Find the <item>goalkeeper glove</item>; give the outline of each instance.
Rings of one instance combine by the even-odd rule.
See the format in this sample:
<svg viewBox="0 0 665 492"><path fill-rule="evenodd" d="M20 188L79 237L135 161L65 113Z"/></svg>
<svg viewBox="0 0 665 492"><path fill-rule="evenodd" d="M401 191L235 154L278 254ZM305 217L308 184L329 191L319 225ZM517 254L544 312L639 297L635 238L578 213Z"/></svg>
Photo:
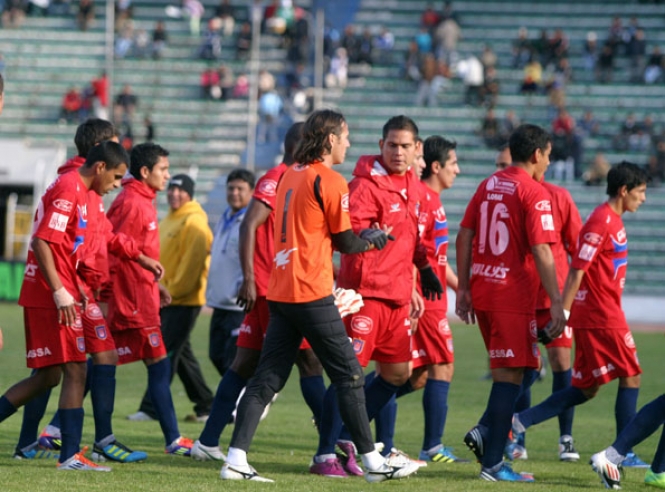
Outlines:
<svg viewBox="0 0 665 492"><path fill-rule="evenodd" d="M440 281L430 266L420 269L420 277L421 289L424 297L429 300L441 299L443 292L443 288Z"/></svg>
<svg viewBox="0 0 665 492"><path fill-rule="evenodd" d="M383 249L386 245L389 238L382 229L377 229L369 228L361 230L359 236L363 239L367 241L372 245L378 250Z"/></svg>

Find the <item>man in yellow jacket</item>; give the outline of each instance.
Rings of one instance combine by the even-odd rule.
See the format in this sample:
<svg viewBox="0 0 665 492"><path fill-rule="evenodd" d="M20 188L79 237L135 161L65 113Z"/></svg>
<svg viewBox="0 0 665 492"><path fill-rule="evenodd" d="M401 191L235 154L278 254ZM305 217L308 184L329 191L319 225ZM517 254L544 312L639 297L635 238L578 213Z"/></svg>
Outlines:
<svg viewBox="0 0 665 492"><path fill-rule="evenodd" d="M188 175L180 174L172 177L168 185L167 196L170 209L168 215L159 223L160 239L160 261L166 271L161 282L168 291L172 299L170 305L161 308L160 313L162 334L171 364L171 380L177 373L182 381L188 397L194 404L195 414L187 416L185 420L203 422L207 419L214 396L205 381L198 362L191 349L190 336L202 307L205 303L205 296L213 235L209 227L207 214L198 202L194 200L194 182ZM146 392L138 412L130 416L130 420L148 420L156 415L150 399Z"/></svg>

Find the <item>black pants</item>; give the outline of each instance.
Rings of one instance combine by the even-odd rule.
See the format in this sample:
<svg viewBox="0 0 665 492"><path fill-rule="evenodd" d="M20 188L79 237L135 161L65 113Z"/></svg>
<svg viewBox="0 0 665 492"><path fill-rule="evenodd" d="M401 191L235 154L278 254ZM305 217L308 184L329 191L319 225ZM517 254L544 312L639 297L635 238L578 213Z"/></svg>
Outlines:
<svg viewBox="0 0 665 492"><path fill-rule="evenodd" d="M264 408L274 395L282 389L287 380L297 355L303 336L308 340L336 389L341 416L355 443L359 453L364 454L373 451L374 447L365 404L363 371L355 355L338 311L333 302L333 296L310 302L297 304L269 302L270 320L259 363L255 374L247 384L246 391L239 405L231 446L248 451Z"/></svg>
<svg viewBox="0 0 665 492"><path fill-rule="evenodd" d="M171 365L171 382L177 372L183 384L188 397L193 404L196 415L208 415L212 405L213 395L206 383L197 360L192 350L190 342L190 335L194 327L201 308L200 306L168 306L160 310L162 336ZM158 418L148 393L146 391L139 409L152 417Z"/></svg>
<svg viewBox="0 0 665 492"><path fill-rule="evenodd" d="M245 316L244 311L236 311L214 308L210 324L209 347L209 358L222 377L233 361L236 353L236 345L239 329Z"/></svg>

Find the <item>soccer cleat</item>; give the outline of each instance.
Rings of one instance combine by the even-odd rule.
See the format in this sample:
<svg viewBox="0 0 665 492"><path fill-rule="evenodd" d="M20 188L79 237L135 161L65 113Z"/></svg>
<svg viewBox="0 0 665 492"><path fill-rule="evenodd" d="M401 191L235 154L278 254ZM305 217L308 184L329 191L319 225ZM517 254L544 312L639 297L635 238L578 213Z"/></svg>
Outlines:
<svg viewBox="0 0 665 492"><path fill-rule="evenodd" d="M239 466L232 466L227 463L222 466L220 473L220 478L224 480L247 480L261 482L273 483L273 480L260 476L253 467L249 465Z"/></svg>
<svg viewBox="0 0 665 492"><path fill-rule="evenodd" d="M575 462L579 460L580 456L574 447L573 438L570 436L566 435L561 437L559 443L559 457L560 461L571 462Z"/></svg>
<svg viewBox="0 0 665 492"><path fill-rule="evenodd" d="M462 459L453 454L452 448L448 448L441 445L435 452L430 454L428 451L422 450L419 454L419 460L443 463L451 463L455 462L460 463L468 463L469 460Z"/></svg>
<svg viewBox="0 0 665 492"><path fill-rule="evenodd" d="M96 442L93 446L92 459L97 462L113 461L123 463L129 463L143 461L147 459L147 453L140 451L134 451L116 440L111 443L103 447L99 446Z"/></svg>
<svg viewBox="0 0 665 492"><path fill-rule="evenodd" d="M194 460L201 461L225 461L226 457L220 450L219 446L206 446L201 443L200 440L196 440L193 445L191 449L191 456Z"/></svg>
<svg viewBox="0 0 665 492"><path fill-rule="evenodd" d="M45 449L54 450L59 450L62 445L62 439L60 433L49 432L48 428L41 432L38 440L39 446Z"/></svg>
<svg viewBox="0 0 665 492"><path fill-rule="evenodd" d="M155 419L146 413L142 411L138 411L135 413L127 416L127 420L138 422L141 421L151 421L155 420Z"/></svg>
<svg viewBox="0 0 665 492"><path fill-rule="evenodd" d="M410 457L402 451L393 447L390 452L386 457L386 461L389 466L401 467L410 462L415 464L419 467L427 467L427 462L423 460L418 459L414 459Z"/></svg>
<svg viewBox="0 0 665 492"><path fill-rule="evenodd" d="M665 472L657 473L653 472L651 468L649 468L646 473L645 480L645 484L659 488L665 489Z"/></svg>
<svg viewBox="0 0 665 492"><path fill-rule="evenodd" d="M181 436L177 439L173 441L170 445L165 448L165 453L174 455L183 456L190 456L193 443L191 439L185 438Z"/></svg>
<svg viewBox="0 0 665 492"><path fill-rule="evenodd" d="M46 459L59 458L59 454L55 453L50 450L42 448L35 444L27 448L22 449L16 448L12 458L19 460Z"/></svg>
<svg viewBox="0 0 665 492"><path fill-rule="evenodd" d="M363 471L358 462L356 449L354 443L349 441L340 440L336 443L342 453L336 454L344 470L349 474L355 476L363 476Z"/></svg>
<svg viewBox="0 0 665 492"><path fill-rule="evenodd" d="M389 480L403 478L417 472L420 467L415 462L408 461L402 466L391 466L385 463L379 468L374 470L369 469L365 472L364 476L367 482L374 483Z"/></svg>
<svg viewBox="0 0 665 492"><path fill-rule="evenodd" d="M605 450L593 455L592 456L589 463L594 471L598 474L606 488L618 490L621 489L620 484L621 474L622 470L621 465L616 465L612 463L607 459Z"/></svg>
<svg viewBox="0 0 665 492"><path fill-rule="evenodd" d="M505 446L504 451L505 456L511 461L518 460L527 460L528 456L527 449L523 446L517 443L510 442Z"/></svg>
<svg viewBox="0 0 665 492"><path fill-rule="evenodd" d="M320 462L313 461L309 469L310 473L330 478L347 478L348 476L338 458L333 458Z"/></svg>
<svg viewBox="0 0 665 492"><path fill-rule="evenodd" d="M535 482L533 475L526 473L519 473L514 471L508 463L503 463L499 470L495 472L488 470L490 469L482 468L480 475L481 479L492 482L504 481L511 482Z"/></svg>
<svg viewBox="0 0 665 492"><path fill-rule="evenodd" d="M622 463L622 467L627 468L643 468L645 469L650 467L650 465L639 458L634 452L631 452L626 455L626 457Z"/></svg>
<svg viewBox="0 0 665 492"><path fill-rule="evenodd" d="M65 461L57 464L57 469L63 471L87 471L110 472L111 468L99 465L87 459L84 455L88 448L84 446L83 450L75 454Z"/></svg>
<svg viewBox="0 0 665 492"><path fill-rule="evenodd" d="M478 462L482 462L482 459L484 455L484 439L478 426L475 426L465 435L463 443L474 453Z"/></svg>

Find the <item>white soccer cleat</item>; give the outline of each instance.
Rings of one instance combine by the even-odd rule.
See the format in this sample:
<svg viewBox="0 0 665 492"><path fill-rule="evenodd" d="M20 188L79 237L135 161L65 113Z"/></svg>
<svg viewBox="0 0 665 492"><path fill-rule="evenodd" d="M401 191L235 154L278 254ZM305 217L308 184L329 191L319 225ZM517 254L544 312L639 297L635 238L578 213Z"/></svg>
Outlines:
<svg viewBox="0 0 665 492"><path fill-rule="evenodd" d="M420 467L415 463L411 461L406 461L403 466L391 466L385 463L379 468L374 470L370 469L366 469L364 476L367 482L374 483L390 480L403 478L408 476L417 472Z"/></svg>
<svg viewBox="0 0 665 492"><path fill-rule="evenodd" d="M226 456L220 450L219 446L206 446L202 444L199 440L196 440L193 445L191 449L191 456L194 460L201 461L226 461Z"/></svg>
<svg viewBox="0 0 665 492"><path fill-rule="evenodd" d="M146 413L142 411L138 411L135 413L127 416L127 420L138 422L141 421L151 421L156 420Z"/></svg>
<svg viewBox="0 0 665 492"><path fill-rule="evenodd" d="M606 488L610 489L619 490L621 489L620 483L621 475L621 467L612 463L607 459L605 450L593 455L590 460L590 464L593 470L598 474Z"/></svg>
<svg viewBox="0 0 665 492"><path fill-rule="evenodd" d="M249 465L239 466L232 466L227 463L222 466L220 473L220 478L223 480L247 480L260 482L273 483L273 480L260 476L253 467Z"/></svg>
<svg viewBox="0 0 665 492"><path fill-rule="evenodd" d="M86 471L109 472L113 469L109 467L99 465L87 459L84 454L88 448L84 448L83 450L75 454L65 461L57 464L57 470L62 471Z"/></svg>

